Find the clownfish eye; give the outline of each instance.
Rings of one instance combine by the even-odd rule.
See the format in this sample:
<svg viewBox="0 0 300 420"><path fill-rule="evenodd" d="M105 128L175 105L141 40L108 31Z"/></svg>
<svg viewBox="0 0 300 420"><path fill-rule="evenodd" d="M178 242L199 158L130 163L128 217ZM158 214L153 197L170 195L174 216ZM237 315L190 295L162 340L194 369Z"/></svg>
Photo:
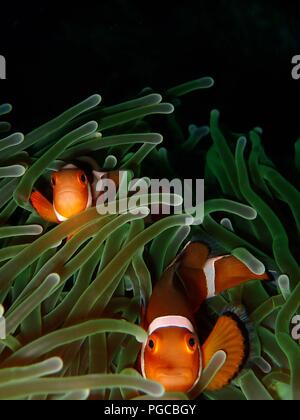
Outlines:
<svg viewBox="0 0 300 420"><path fill-rule="evenodd" d="M150 339L148 343L149 348L152 350L154 349L155 345L154 341L151 339Z"/></svg>
<svg viewBox="0 0 300 420"><path fill-rule="evenodd" d="M189 346L192 348L194 348L196 344L195 339L194 338L190 338L189 341Z"/></svg>
<svg viewBox="0 0 300 420"><path fill-rule="evenodd" d="M149 337L148 341L147 346L150 351L155 351L156 349L156 342L155 337L151 336L152 337Z"/></svg>
<svg viewBox="0 0 300 420"><path fill-rule="evenodd" d="M85 174L83 172L79 177L81 183L83 184L87 184L87 178Z"/></svg>
<svg viewBox="0 0 300 420"><path fill-rule="evenodd" d="M195 336L189 334L186 338L187 346L190 351L195 351L197 347L197 341L195 337Z"/></svg>

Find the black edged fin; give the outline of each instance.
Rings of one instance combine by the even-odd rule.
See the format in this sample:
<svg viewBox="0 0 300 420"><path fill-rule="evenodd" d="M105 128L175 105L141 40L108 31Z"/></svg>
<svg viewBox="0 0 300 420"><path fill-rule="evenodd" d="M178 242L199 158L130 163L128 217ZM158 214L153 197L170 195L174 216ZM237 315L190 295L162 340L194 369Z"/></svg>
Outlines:
<svg viewBox="0 0 300 420"><path fill-rule="evenodd" d="M224 351L227 357L224 365L206 388L210 391L216 391L221 389L226 386L239 375L247 364L251 352L250 348L251 344L251 330L246 312L243 307L234 307L232 306L225 309L219 318L212 332L202 347L203 351L203 356L204 368L208 365L213 356L219 351Z"/></svg>
<svg viewBox="0 0 300 420"><path fill-rule="evenodd" d="M204 244L210 249L209 258L213 258L225 255L229 254L228 253L228 251L217 241L211 236L204 232L202 234L196 235L191 238L191 242L199 242Z"/></svg>

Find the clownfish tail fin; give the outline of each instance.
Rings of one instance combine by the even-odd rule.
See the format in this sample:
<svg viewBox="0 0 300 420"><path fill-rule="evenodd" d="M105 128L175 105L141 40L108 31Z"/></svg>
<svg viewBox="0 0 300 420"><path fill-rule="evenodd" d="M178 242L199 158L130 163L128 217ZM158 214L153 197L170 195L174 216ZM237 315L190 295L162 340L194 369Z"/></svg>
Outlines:
<svg viewBox="0 0 300 420"><path fill-rule="evenodd" d="M266 271L262 274L256 274L249 269L244 263L235 257L231 255L227 255L217 259L212 259L208 261L208 267L211 271L210 263L214 264L213 267L215 274L215 288L216 294L220 293L226 290L243 284L247 282L253 280L268 281L272 280L270 274Z"/></svg>
<svg viewBox="0 0 300 420"><path fill-rule="evenodd" d="M226 353L226 361L224 365L216 375L208 386L208 391L216 391L221 389L227 385L238 376L247 364L251 354L252 330L246 311L242 306L234 307L233 306L225 309L219 318L212 332L203 346L203 351L204 367L206 367L216 352L223 351Z"/></svg>

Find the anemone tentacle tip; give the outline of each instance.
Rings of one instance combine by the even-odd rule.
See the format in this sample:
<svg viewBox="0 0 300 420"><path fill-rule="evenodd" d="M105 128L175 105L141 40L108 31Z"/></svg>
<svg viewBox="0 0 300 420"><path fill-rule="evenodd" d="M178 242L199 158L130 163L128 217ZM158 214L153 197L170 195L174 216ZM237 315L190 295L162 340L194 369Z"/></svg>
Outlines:
<svg viewBox="0 0 300 420"><path fill-rule="evenodd" d="M218 109L213 109L211 112L211 116L217 118L219 118L220 114L220 110Z"/></svg>
<svg viewBox="0 0 300 420"><path fill-rule="evenodd" d="M169 103L167 104L165 105L167 105L165 111L166 114L170 114L174 113L175 109L175 106L173 104Z"/></svg>
<svg viewBox="0 0 300 420"><path fill-rule="evenodd" d="M64 365L63 359L59 357L56 356L48 360L49 365L51 366L54 371L58 373L59 372L63 369Z"/></svg>
<svg viewBox="0 0 300 420"><path fill-rule="evenodd" d="M94 101L95 105L99 105L102 101L102 96L99 94L95 94L91 96L90 99Z"/></svg>
<svg viewBox="0 0 300 420"><path fill-rule="evenodd" d="M53 287L59 284L61 279L61 276L57 273L52 273L47 277L46 281Z"/></svg>
<svg viewBox="0 0 300 420"><path fill-rule="evenodd" d="M206 82L206 87L213 87L215 85L215 81L213 77L209 76L206 77L201 80L205 80Z"/></svg>
<svg viewBox="0 0 300 420"><path fill-rule="evenodd" d="M241 136L240 138L239 136L238 143L239 146L244 148L247 144L247 138L245 136Z"/></svg>

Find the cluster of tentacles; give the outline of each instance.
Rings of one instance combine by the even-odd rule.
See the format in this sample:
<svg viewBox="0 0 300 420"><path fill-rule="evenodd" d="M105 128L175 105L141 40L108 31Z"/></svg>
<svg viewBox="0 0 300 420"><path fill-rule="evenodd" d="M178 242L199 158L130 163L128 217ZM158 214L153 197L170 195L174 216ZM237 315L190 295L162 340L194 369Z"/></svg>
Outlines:
<svg viewBox="0 0 300 420"><path fill-rule="evenodd" d="M145 219L146 212L127 212L117 215L102 216L93 208L55 227L41 220L30 205L30 196L37 183L49 183L51 172L66 163L85 156L92 157L102 169L121 169L129 172L128 182L134 177L148 177L147 167L158 163L168 177L174 170L169 157L172 151L160 147L163 137L151 131L152 117L162 113L175 126L174 108L183 94L212 86L211 78L204 78L166 91L167 103L160 94L149 92L131 101L110 107L102 107L100 95L94 95L27 135L17 133L3 137L10 124L0 123L2 135L0 142L0 301L5 310L7 337L0 342L0 398L49 399L138 399L195 398L201 395L213 399L297 399L300 392L299 373L300 347L290 336L290 321L297 312L300 300L300 271L295 252L300 227L299 210L299 191L281 176L264 152L258 129L245 136L231 135L227 141L218 126L218 111L212 111L210 127L191 126L189 136L174 151L186 154L201 147L201 139L210 134L213 143L206 156L206 201L203 222L200 226L186 226L186 215L172 215L150 224ZM274 271L274 282L267 286L253 282L212 299L208 304L212 318L230 304L246 306L254 330L252 362L232 384L218 393L205 393L205 384L202 380L190 395L165 394L161 385L144 379L135 368L141 344L146 338L146 332L139 326L141 299L146 303L152 293L153 272L157 278L174 258L188 238L195 235L207 235L250 267L254 273L260 274L266 269ZM169 204L168 193L152 197L152 203ZM217 359L206 373L206 384L219 368ZM283 202L290 211L277 214L277 203ZM11 107L3 104L0 108L0 115L9 114ZM296 162L299 169L299 143ZM76 232L69 241L65 239Z"/></svg>

